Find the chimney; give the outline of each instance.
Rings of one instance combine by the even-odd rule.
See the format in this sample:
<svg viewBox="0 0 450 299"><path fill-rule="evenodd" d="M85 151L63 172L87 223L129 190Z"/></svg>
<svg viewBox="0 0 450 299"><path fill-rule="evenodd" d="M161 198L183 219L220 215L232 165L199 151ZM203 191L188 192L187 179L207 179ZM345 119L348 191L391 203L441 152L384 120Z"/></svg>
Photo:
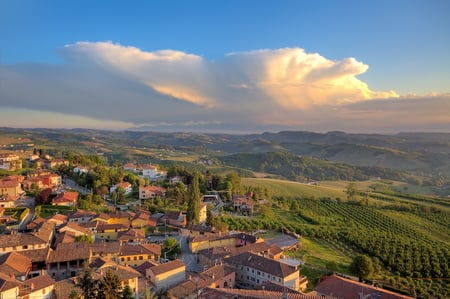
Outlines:
<svg viewBox="0 0 450 299"><path fill-rule="evenodd" d="M33 290L34 288L34 283L31 283L30 285L30 289Z"/></svg>

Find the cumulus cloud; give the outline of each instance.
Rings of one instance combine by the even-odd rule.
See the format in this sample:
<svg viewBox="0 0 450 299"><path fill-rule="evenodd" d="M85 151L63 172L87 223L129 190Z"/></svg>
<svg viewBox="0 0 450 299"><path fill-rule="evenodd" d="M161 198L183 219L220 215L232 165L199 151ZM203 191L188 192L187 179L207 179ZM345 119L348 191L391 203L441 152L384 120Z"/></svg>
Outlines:
<svg viewBox="0 0 450 299"><path fill-rule="evenodd" d="M79 116L79 122L101 125L98 121L115 124L117 128L129 125L140 126L180 128L191 127L197 129L203 126L220 130L221 126L235 129L241 127L265 130L277 128L320 130L354 128L380 128L386 125L369 122L386 122L387 115L400 125L414 123L413 118L401 124L399 119L393 119L413 109L427 109L428 116L423 116L421 122L424 126L432 115L440 115L440 127L448 125L450 121L434 103L448 103L448 95L423 98L416 97L405 99L393 91L370 90L369 85L356 77L369 69L367 65L351 57L336 61L328 59L317 53L307 53L300 48L269 49L226 54L221 60L209 61L197 55L171 50L147 52L137 48L124 46L110 42L78 42L64 47L60 52L66 62L60 65L18 65L0 66L1 99L0 108L24 109Z"/></svg>

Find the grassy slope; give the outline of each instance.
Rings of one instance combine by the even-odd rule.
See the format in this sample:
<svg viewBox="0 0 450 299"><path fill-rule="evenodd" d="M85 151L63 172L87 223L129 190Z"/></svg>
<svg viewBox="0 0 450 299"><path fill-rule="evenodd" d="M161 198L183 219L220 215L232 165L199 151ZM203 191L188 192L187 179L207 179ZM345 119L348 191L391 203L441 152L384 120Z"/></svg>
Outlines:
<svg viewBox="0 0 450 299"><path fill-rule="evenodd" d="M349 247L338 244L331 240L327 240L312 238L301 238L302 248L289 254L293 257L300 258L306 262L305 266L302 270L302 274L306 275L314 282L331 267L341 273L350 274L348 267L354 254ZM344 181L320 182L319 185L309 185L293 182L273 179L251 178L243 178L240 184L248 186L255 186L269 189L271 194L279 196L290 197L310 197L314 196L317 199L321 197L328 197L332 198L339 197L345 200L346 195L344 191L349 182ZM410 200L403 198L398 198L395 203L391 203L371 198L369 202L372 207L380 207L376 210L394 220L398 223L434 241L448 243L450 242L450 236L445 223L425 218L407 211L397 211L381 208L391 204L397 204L401 202L407 203L411 203L428 208L437 205L424 201ZM296 215L290 212L274 210L276 218L280 219L281 215L284 222L289 223L300 221ZM357 182L357 186L360 191L365 190L375 182L366 180L365 182ZM442 215L439 217L448 217L448 208L440 206ZM332 221L334 215L328 215L330 221ZM311 224L303 223L303 225L309 226ZM393 181L392 185L397 184Z"/></svg>
<svg viewBox="0 0 450 299"><path fill-rule="evenodd" d="M349 182L342 181L336 182L319 182L318 185L309 185L301 183L277 179L255 178L241 178L241 185L265 188L269 189L273 195L288 197L300 197L304 196L309 197L324 197L337 198L335 197L345 198L345 195L344 191ZM371 184L370 180L366 182L358 182L357 184L359 189L365 189Z"/></svg>

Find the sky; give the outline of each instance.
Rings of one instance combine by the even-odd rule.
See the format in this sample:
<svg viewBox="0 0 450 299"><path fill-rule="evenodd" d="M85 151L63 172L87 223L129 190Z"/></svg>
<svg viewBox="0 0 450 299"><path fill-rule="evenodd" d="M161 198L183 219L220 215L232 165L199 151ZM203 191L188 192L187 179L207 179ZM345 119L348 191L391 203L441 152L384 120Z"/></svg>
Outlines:
<svg viewBox="0 0 450 299"><path fill-rule="evenodd" d="M0 127L89 128L93 129L247 133L288 130L324 132L336 130L355 133L393 133L409 131L434 132L450 132L450 0L311 1L306 0L284 1L255 0L133 1L68 1L0 0Z"/></svg>

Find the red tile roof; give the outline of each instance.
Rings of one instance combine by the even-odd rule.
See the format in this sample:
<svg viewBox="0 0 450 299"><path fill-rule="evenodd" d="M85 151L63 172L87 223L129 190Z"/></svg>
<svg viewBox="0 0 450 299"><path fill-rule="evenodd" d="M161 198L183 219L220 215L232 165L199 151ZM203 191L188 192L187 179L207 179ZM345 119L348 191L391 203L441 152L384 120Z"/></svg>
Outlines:
<svg viewBox="0 0 450 299"><path fill-rule="evenodd" d="M19 254L15 252L10 252L0 256L0 272L9 275L20 276L27 275L31 268L32 260L29 258Z"/></svg>
<svg viewBox="0 0 450 299"><path fill-rule="evenodd" d="M185 265L183 261L178 259L176 260L170 261L166 263L155 266L150 268L149 271L153 272L155 275L159 275L179 268L185 267Z"/></svg>
<svg viewBox="0 0 450 299"><path fill-rule="evenodd" d="M227 263L234 265L240 265L253 268L272 275L282 278L286 277L298 271L295 267L288 266L288 265L275 260L251 253L244 253L239 255L228 258L224 260Z"/></svg>
<svg viewBox="0 0 450 299"><path fill-rule="evenodd" d="M364 296L371 294L380 296L379 299L413 299L413 297L403 295L369 285L335 275L332 275L323 280L323 281L313 289L320 294L333 294L333 296L341 297L347 299L359 298L361 291Z"/></svg>
<svg viewBox="0 0 450 299"><path fill-rule="evenodd" d="M51 201L53 202L51 203L64 203L68 202L72 203L76 203L76 202L78 198L78 192L71 191L67 191L59 195Z"/></svg>
<svg viewBox="0 0 450 299"><path fill-rule="evenodd" d="M204 288L200 293L198 298L203 299L215 298L228 299L262 299L283 298L283 292L272 291L262 290L250 290L238 289L216 288ZM336 299L335 297L331 297L327 296L326 297L316 296L311 296L307 294L298 293L294 293L288 292L288 298L291 299Z"/></svg>
<svg viewBox="0 0 450 299"><path fill-rule="evenodd" d="M154 254L160 256L161 254L161 245L155 244L138 244L134 245L124 244L125 245L121 245L120 252L120 256L134 255L143 254Z"/></svg>
<svg viewBox="0 0 450 299"><path fill-rule="evenodd" d="M51 263L71 261L78 260L88 260L90 256L90 252L89 249L88 244L84 243L62 243L57 246L55 250L51 250L47 259L47 263Z"/></svg>
<svg viewBox="0 0 450 299"><path fill-rule="evenodd" d="M24 296L33 292L35 292L51 286L54 286L56 282L53 278L48 275L44 274L46 275L41 275L24 281L21 287L19 295Z"/></svg>

